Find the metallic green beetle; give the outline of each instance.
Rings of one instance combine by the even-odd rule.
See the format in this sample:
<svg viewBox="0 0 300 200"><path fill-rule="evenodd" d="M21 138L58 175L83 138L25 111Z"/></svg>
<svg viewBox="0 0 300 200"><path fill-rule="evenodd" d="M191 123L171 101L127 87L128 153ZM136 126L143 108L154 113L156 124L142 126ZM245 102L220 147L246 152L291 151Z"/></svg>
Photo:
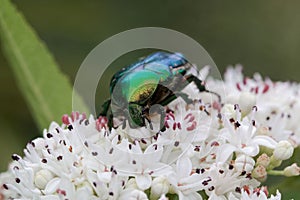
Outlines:
<svg viewBox="0 0 300 200"><path fill-rule="evenodd" d="M201 80L187 72L194 66L186 60L182 54L176 53L156 52L137 62L129 66L122 69L113 76L110 83L110 92L111 98L102 105L102 109L99 115L107 117L109 129L114 128L113 119L115 117L123 117L123 127L125 127L127 119L131 128L134 128L146 126L146 121L148 121L151 129L152 127L149 110L152 105L157 104L161 105L160 110L156 111L161 114L161 127L163 127L164 121L163 123L165 111L162 106L166 106L167 105L178 97L180 97L184 99L186 103L192 103L187 94L180 91L191 82L194 82L198 88L200 92L211 92L206 89ZM218 97L220 102L220 96L216 94Z"/></svg>

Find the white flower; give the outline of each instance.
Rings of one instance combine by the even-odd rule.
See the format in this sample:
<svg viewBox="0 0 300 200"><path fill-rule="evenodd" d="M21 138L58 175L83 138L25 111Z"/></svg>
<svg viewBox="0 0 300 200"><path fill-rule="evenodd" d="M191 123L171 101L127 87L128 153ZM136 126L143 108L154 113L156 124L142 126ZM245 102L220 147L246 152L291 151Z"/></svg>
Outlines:
<svg viewBox="0 0 300 200"><path fill-rule="evenodd" d="M281 195L278 190L276 193L276 196L271 195L270 199L269 197L268 199L268 192L265 187L261 187L263 188L256 188L254 189L246 188L241 191L241 200L281 200Z"/></svg>
<svg viewBox="0 0 300 200"><path fill-rule="evenodd" d="M158 176L163 175L167 175L171 172L172 168L168 165L161 162L160 161L163 153L162 148L155 145L150 146L143 152L139 145L139 143L131 144L123 140L118 148L126 150L127 148L127 152L122 153L126 159L121 165L116 165L116 170L121 174L125 176L134 176L136 180L137 186L142 190L146 190L151 186L152 178Z"/></svg>
<svg viewBox="0 0 300 200"><path fill-rule="evenodd" d="M297 111L300 107L299 97L300 93L300 88L299 84L288 82L274 82L267 78L263 79L259 74L255 74L252 78L243 76L242 67L239 65L234 68L228 68L225 73L224 77L224 81L217 81L213 79L209 79L207 83L210 87L210 89L220 94L225 104L240 104L243 114L245 113L244 103L252 105L255 99L255 104L259 111L256 117L257 127L263 126L269 128L269 135L277 141L286 140L290 140L297 146L300 142L299 138L300 134L300 130L298 124L300 117ZM249 94L247 98L239 98L245 94ZM250 100L249 103L240 101L241 99Z"/></svg>
<svg viewBox="0 0 300 200"><path fill-rule="evenodd" d="M204 178L200 172L193 173L192 168L192 163L188 157L184 156L182 156L177 160L176 164L176 168L174 173L169 175L167 178L170 184L173 186L174 190L178 195L180 200L197 199L201 200L203 198L196 192L205 188L202 182Z"/></svg>
<svg viewBox="0 0 300 200"><path fill-rule="evenodd" d="M210 199L223 199L229 195L238 196L240 190L244 185L246 182L248 186L255 187L259 185L259 183L251 177L251 173L243 172L242 173L236 169L234 165L229 165L221 163L214 165L203 173L208 177L204 182L206 185L205 193L209 195Z"/></svg>
<svg viewBox="0 0 300 200"><path fill-rule="evenodd" d="M11 163L10 172L13 180L1 180L5 185L6 190L11 198L18 198L19 194L24 199L39 199L39 197L56 199L62 197L70 199L100 199L106 199L111 196L116 199L126 180L119 176L117 177L114 170L97 161L95 152L91 151L87 151L90 144L100 142L104 137L96 130L95 121L91 116L88 120L84 115L77 115L73 114L76 118L69 118L68 125L59 125L55 123L51 124L48 131L44 130L44 138L38 138L29 143L25 151L24 159L17 155L12 156L15 162ZM102 179L104 173L108 173L107 179Z"/></svg>
<svg viewBox="0 0 300 200"><path fill-rule="evenodd" d="M232 156L233 152L239 154L243 154L251 157L256 156L259 152L259 145L274 149L277 142L270 137L262 135L257 135L256 132L255 119L249 120L246 116L241 120L241 112L236 104L236 119L232 118L228 118L224 115L224 127L221 131L220 137L224 138L227 142L223 144L219 149L217 160L221 162L225 161Z"/></svg>
<svg viewBox="0 0 300 200"><path fill-rule="evenodd" d="M184 90L194 102L187 105L180 97L166 106L165 127L161 131L157 125L160 119L153 119L154 128L144 127L134 129L129 126L109 129L106 117L96 118L75 112L69 116L65 114L62 118L63 124L51 123L48 130L44 130L43 136L28 143L24 152L24 156L12 155L13 161L10 165L8 171L0 174L0 199L39 199L43 200L56 199L101 199L105 200L128 199L155 199L166 200L175 196L182 200L200 200L206 197L210 200L236 200L240 199L275 200L281 199L281 195L278 191L275 196L269 196L266 187L259 188L260 182L267 178L267 173L289 176L299 175L299 168L295 163L281 171L272 170L281 164L281 160L289 159L293 154L295 149L300 143L300 104L299 99L300 85L286 82L273 82L269 79L263 79L259 74L255 74L253 78L244 77L241 71L241 67L227 69L224 81L217 80L207 77L208 68L201 72L202 80L206 80L208 90L220 94L222 102L218 100L217 95L209 92L199 93L193 84L189 84Z"/></svg>
<svg viewBox="0 0 300 200"><path fill-rule="evenodd" d="M196 143L194 146L194 150L193 155L191 158L194 168L208 168L213 164L216 162L216 158L217 152L222 141L217 140L219 139L213 138L215 139L205 141L201 143Z"/></svg>

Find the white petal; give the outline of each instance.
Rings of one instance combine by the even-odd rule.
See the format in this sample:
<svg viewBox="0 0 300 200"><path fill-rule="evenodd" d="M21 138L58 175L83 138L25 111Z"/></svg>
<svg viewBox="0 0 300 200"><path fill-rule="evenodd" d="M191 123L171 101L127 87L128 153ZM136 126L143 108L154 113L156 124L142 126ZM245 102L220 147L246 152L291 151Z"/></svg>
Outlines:
<svg viewBox="0 0 300 200"><path fill-rule="evenodd" d="M258 145L255 145L251 146L247 146L243 148L242 147L242 152L246 154L247 155L252 156L256 156L259 152L259 147Z"/></svg>
<svg viewBox="0 0 300 200"><path fill-rule="evenodd" d="M50 181L48 183L45 188L44 193L47 194L51 194L55 192L59 185L61 180L60 178L55 178Z"/></svg>
<svg viewBox="0 0 300 200"><path fill-rule="evenodd" d="M222 147L221 145L217 154L217 159L216 157L217 162L225 162L232 154L237 148L234 146L230 144L223 144Z"/></svg>
<svg viewBox="0 0 300 200"><path fill-rule="evenodd" d="M124 190L121 195L118 199L119 200L148 200L147 195L142 191L135 189L126 189L128 190Z"/></svg>
<svg viewBox="0 0 300 200"><path fill-rule="evenodd" d="M269 148L274 149L277 144L277 142L275 140L268 136L263 136L259 135L261 136L255 136L255 139L254 137L253 141L258 144Z"/></svg>
<svg viewBox="0 0 300 200"><path fill-rule="evenodd" d="M47 196L43 196L42 195L41 200L60 200L59 196L57 195L48 195Z"/></svg>
<svg viewBox="0 0 300 200"><path fill-rule="evenodd" d="M184 178L189 176L191 172L192 168L192 164L191 160L187 157L183 155L184 156L181 156L178 160L176 164L176 167L178 179Z"/></svg>
<svg viewBox="0 0 300 200"><path fill-rule="evenodd" d="M141 190L145 190L149 188L151 186L152 180L151 176L149 174L145 174L143 175L139 175L135 176L137 185Z"/></svg>
<svg viewBox="0 0 300 200"><path fill-rule="evenodd" d="M199 193L195 192L194 192L187 194L186 195L180 192L178 195L179 195L179 200L202 200L202 197Z"/></svg>
<svg viewBox="0 0 300 200"><path fill-rule="evenodd" d="M101 172L97 172L97 176L101 182L109 183L111 181L112 173L113 172L105 172L99 173Z"/></svg>
<svg viewBox="0 0 300 200"><path fill-rule="evenodd" d="M167 176L172 173L174 172L173 168L170 166L166 164L160 163L155 163L152 167L151 165L151 169L148 169L153 172L152 175L153 176L157 177L158 176Z"/></svg>

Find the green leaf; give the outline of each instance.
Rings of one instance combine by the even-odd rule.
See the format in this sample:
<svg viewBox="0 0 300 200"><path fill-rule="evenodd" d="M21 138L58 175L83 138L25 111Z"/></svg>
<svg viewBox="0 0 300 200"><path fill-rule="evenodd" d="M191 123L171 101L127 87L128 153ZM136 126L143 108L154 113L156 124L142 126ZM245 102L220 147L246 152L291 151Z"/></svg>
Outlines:
<svg viewBox="0 0 300 200"><path fill-rule="evenodd" d="M179 198L177 194L169 194L169 192L166 196L171 200L179 200Z"/></svg>
<svg viewBox="0 0 300 200"><path fill-rule="evenodd" d="M48 51L46 47L20 13L19 13L11 2L7 0L0 0L0 35L3 51L13 70L18 83L19 87L23 94L35 120L41 129L48 127L51 121L55 121L60 122L63 114L72 112L72 87L67 77L63 75L54 59ZM80 107L80 111L87 111L87 110L83 103Z"/></svg>

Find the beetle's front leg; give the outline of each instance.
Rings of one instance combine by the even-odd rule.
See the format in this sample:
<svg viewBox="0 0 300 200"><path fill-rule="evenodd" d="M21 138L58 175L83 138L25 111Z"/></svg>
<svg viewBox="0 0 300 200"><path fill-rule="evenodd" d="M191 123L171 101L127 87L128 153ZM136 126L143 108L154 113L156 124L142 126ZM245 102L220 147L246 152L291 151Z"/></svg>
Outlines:
<svg viewBox="0 0 300 200"><path fill-rule="evenodd" d="M107 124L110 132L113 127L113 115L111 109L111 99L109 99L103 103L101 107L101 110L98 116L98 119L101 115L102 116L106 117L108 121L108 123Z"/></svg>
<svg viewBox="0 0 300 200"><path fill-rule="evenodd" d="M215 92L211 91L206 89L205 85L203 85L203 81L202 81L198 78L195 76L191 74L192 75L188 75L186 78L186 79L190 84L190 82L194 82L201 93L202 92L206 92L216 95L218 99L219 103L221 103L221 96Z"/></svg>
<svg viewBox="0 0 300 200"><path fill-rule="evenodd" d="M101 106L101 109L99 114L98 117L101 116L107 116L108 110L110 109L111 103L111 99L106 100Z"/></svg>
<svg viewBox="0 0 300 200"><path fill-rule="evenodd" d="M111 111L111 109L107 117L108 119L108 125L109 131L111 131L114 125L113 122L113 115Z"/></svg>
<svg viewBox="0 0 300 200"><path fill-rule="evenodd" d="M150 129L153 130L153 125L149 115L149 107L147 104L147 106L143 108L142 112L142 116L144 125L146 125L145 121L146 119L149 124Z"/></svg>
<svg viewBox="0 0 300 200"><path fill-rule="evenodd" d="M189 98L187 94L182 92L176 92L172 94L161 102L159 103L163 106L164 106L168 105L171 102L179 97L180 97L188 104L194 103L193 102L193 100Z"/></svg>
<svg viewBox="0 0 300 200"><path fill-rule="evenodd" d="M188 97L188 94L181 92L177 92L175 93L176 97L180 97L188 104L192 104L193 102L193 100Z"/></svg>

